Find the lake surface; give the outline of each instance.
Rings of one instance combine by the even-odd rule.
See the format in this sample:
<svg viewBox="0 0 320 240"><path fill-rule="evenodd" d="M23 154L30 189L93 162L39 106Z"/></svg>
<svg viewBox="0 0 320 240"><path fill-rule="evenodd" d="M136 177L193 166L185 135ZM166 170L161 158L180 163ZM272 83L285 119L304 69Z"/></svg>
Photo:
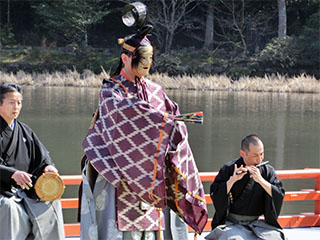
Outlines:
<svg viewBox="0 0 320 240"><path fill-rule="evenodd" d="M266 93L214 91L180 91L166 90L167 95L179 104L181 113L203 111L204 115L204 125L187 124L189 132L189 140L199 171L217 171L226 162L239 157L240 139L251 133L259 134L265 145L265 159L278 170L285 169L320 168L320 94L274 93ZM49 87L25 87L24 92L23 108L19 119L33 128L38 136L49 151L51 156L59 170L60 174L80 174L80 161L83 155L81 144L87 132L90 123L91 117L97 106L99 88ZM310 201L285 202L282 214L295 214L301 212L313 212L314 203ZM314 180L283 180L286 191L290 191L314 187ZM78 188L68 187L63 197L74 197ZM75 210L66 210L66 222L75 220ZM209 184L205 184L205 188L208 193ZM212 218L212 209L208 209Z"/></svg>

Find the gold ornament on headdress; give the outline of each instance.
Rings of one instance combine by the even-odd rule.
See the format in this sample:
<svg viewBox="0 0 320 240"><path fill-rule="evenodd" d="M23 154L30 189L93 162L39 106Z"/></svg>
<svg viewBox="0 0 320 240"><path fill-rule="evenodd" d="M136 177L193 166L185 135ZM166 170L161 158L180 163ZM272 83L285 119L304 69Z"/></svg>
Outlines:
<svg viewBox="0 0 320 240"><path fill-rule="evenodd" d="M135 48L125 43L124 39L122 38L118 38L118 43L120 46L121 44L123 48L131 52L134 52L135 50Z"/></svg>

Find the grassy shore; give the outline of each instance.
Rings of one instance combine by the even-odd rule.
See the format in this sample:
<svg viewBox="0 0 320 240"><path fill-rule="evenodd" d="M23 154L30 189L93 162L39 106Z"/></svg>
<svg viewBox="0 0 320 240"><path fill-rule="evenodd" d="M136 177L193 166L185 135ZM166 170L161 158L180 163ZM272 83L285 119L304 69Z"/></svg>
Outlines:
<svg viewBox="0 0 320 240"><path fill-rule="evenodd" d="M268 92L287 92L310 93L320 93L320 81L311 76L303 75L289 78L285 76L278 75L266 76L262 78L241 77L239 80L235 81L224 75L202 76L188 76L170 77L165 74L151 74L148 78L160 84L163 88L168 89L193 90L230 91L245 91ZM100 87L103 78L108 78L109 74L105 72L97 75L88 70L85 71L81 74L74 70L75 71L68 71L64 73L60 72L50 73L40 73L28 74L22 71L18 71L16 74L1 72L0 70L0 82L16 82L22 85L43 86L64 86L87 87Z"/></svg>

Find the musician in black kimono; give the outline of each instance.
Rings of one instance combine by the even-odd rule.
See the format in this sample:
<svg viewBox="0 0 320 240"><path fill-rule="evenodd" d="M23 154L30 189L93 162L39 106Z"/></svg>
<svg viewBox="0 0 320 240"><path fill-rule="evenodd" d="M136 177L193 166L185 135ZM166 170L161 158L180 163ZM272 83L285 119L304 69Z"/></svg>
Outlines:
<svg viewBox="0 0 320 240"><path fill-rule="evenodd" d="M281 209L285 191L272 166L268 164L263 164L264 154L264 145L257 135L252 134L242 139L240 153L241 157L225 164L220 170L210 188L211 197L216 211L212 223L212 232L205 239L285 239L282 229L277 220ZM258 218L263 215L264 219Z"/></svg>
<svg viewBox="0 0 320 240"><path fill-rule="evenodd" d="M60 201L47 202L41 201L37 198L33 187L34 183L32 180L39 176L44 172L58 172L54 166L47 150L42 144L30 127L16 119L20 112L22 105L22 89L18 84L12 83L5 83L0 86L0 238L3 239L58 239L64 239L64 231L62 211Z"/></svg>

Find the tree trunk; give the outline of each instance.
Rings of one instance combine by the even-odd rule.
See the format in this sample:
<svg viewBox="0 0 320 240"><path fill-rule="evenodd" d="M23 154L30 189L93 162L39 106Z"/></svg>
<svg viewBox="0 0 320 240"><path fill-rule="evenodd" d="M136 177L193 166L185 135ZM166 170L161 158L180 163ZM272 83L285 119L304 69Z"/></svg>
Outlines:
<svg viewBox="0 0 320 240"><path fill-rule="evenodd" d="M7 3L8 4L7 7L7 26L11 25L10 24L10 0L8 0Z"/></svg>
<svg viewBox="0 0 320 240"><path fill-rule="evenodd" d="M85 35L84 38L85 36L84 42L86 48L88 45L88 32L89 31L85 30Z"/></svg>
<svg viewBox="0 0 320 240"><path fill-rule="evenodd" d="M165 53L169 53L171 49L174 36L174 32L169 30L168 32L167 30L167 35L165 47Z"/></svg>
<svg viewBox="0 0 320 240"><path fill-rule="evenodd" d="M205 36L205 40L203 48L207 50L211 49L213 45L214 33L214 18L213 9L211 5L209 5L207 10L206 27Z"/></svg>
<svg viewBox="0 0 320 240"><path fill-rule="evenodd" d="M281 39L285 37L286 36L287 26L287 20L286 9L286 5L285 0L277 0L278 4L278 16L279 20L278 25L278 38Z"/></svg>

